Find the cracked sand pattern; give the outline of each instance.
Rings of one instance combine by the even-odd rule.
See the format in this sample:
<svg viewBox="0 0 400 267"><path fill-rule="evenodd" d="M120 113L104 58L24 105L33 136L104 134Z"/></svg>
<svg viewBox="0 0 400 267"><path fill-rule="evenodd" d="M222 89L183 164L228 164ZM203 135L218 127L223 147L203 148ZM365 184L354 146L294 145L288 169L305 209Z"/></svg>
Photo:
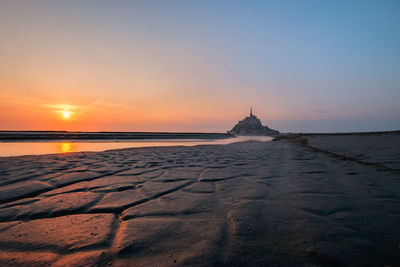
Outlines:
<svg viewBox="0 0 400 267"><path fill-rule="evenodd" d="M252 142L218 146L170 147L115 150L97 153L80 153L4 158L0 159L0 266L145 266L158 264L163 266L186 265L344 265L372 266L395 265L400 263L400 177L398 172L381 169L331 157L322 153L315 153L306 147L287 140L274 142Z"/></svg>

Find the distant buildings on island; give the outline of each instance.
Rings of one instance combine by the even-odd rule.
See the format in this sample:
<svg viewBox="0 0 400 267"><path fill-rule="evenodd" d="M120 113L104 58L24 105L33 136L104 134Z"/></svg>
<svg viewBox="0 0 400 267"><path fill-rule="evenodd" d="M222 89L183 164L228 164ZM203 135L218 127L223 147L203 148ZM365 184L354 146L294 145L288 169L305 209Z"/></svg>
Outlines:
<svg viewBox="0 0 400 267"><path fill-rule="evenodd" d="M252 113L252 107L250 110L250 115L245 118L244 119L239 121L228 133L235 135L275 135L279 134L279 131L272 129L271 129L267 126L263 126L259 118Z"/></svg>

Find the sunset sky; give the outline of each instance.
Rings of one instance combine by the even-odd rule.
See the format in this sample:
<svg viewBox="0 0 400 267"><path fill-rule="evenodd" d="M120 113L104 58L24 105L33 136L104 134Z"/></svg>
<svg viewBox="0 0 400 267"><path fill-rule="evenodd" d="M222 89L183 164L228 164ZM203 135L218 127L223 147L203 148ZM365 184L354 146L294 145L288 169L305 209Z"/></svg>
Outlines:
<svg viewBox="0 0 400 267"><path fill-rule="evenodd" d="M70 130L93 131L179 131L224 132L249 113L250 106L264 124L284 132L318 132L396 130L400 129L400 1L172 1L30 1L1 0L0 5L0 130Z"/></svg>

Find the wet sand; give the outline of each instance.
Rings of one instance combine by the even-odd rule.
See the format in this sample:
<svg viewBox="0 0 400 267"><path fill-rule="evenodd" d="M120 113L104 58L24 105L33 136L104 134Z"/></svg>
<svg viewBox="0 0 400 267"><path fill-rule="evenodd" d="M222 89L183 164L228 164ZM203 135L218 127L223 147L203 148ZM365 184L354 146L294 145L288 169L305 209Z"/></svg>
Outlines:
<svg viewBox="0 0 400 267"><path fill-rule="evenodd" d="M400 134L393 135L347 136L343 139L335 135L303 136L271 142L251 142L209 146L141 148L88 153L78 153L0 158L0 266L101 266L196 265L207 266L211 265L332 266L344 265L357 266L400 265L400 158L399 154Z"/></svg>

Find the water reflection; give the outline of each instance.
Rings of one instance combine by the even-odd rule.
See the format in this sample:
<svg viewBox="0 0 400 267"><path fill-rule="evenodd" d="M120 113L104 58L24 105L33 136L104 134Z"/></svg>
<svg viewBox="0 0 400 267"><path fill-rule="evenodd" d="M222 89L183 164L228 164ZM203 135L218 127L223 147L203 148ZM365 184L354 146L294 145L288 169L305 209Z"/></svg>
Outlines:
<svg viewBox="0 0 400 267"><path fill-rule="evenodd" d="M64 142L0 142L0 156L10 156L33 155L74 152L89 151L103 151L113 149L140 147L169 146L183 146L206 145L224 145L237 142L258 141L269 141L273 138L264 136L242 136L240 137L213 140L207 139L173 139L155 140L157 139L150 140L120 141L100 140L96 141Z"/></svg>
<svg viewBox="0 0 400 267"><path fill-rule="evenodd" d="M65 153L72 152L76 151L74 149L75 145L74 144L76 143L68 143L62 142L64 143L57 143L57 149L58 153Z"/></svg>

